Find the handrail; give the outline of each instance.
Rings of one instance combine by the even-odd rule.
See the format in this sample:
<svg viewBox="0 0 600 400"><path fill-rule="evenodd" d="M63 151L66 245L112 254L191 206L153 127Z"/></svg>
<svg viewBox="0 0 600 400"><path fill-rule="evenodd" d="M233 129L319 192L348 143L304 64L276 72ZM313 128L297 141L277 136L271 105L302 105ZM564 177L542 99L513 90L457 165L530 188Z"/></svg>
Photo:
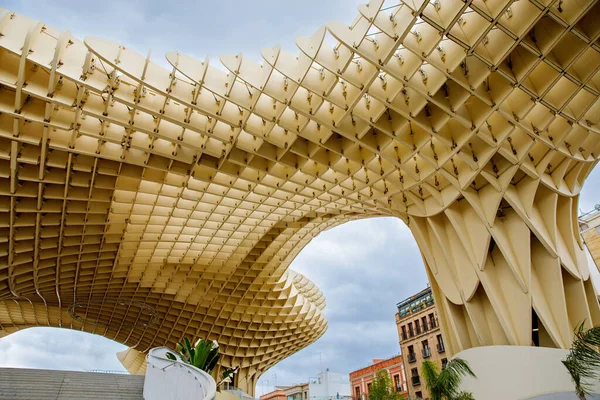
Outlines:
<svg viewBox="0 0 600 400"><path fill-rule="evenodd" d="M205 400L215 400L216 396L216 384L213 378L204 371L182 361L180 357L173 351L166 347L158 347L150 350L146 358L147 366L143 392L145 400L196 400L200 399ZM178 360L172 360L166 357L167 352L174 353Z"/></svg>

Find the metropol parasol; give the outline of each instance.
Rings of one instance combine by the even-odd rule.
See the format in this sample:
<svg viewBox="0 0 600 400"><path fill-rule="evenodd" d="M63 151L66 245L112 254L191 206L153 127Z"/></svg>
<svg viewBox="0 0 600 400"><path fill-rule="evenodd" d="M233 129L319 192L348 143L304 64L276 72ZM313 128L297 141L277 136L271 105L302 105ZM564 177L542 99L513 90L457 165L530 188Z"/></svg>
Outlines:
<svg viewBox="0 0 600 400"><path fill-rule="evenodd" d="M206 337L221 342L224 366L242 366L234 384L250 393L264 370L319 338L327 329L324 294L307 278L287 268L296 255L319 232L354 219L395 215L407 224L418 243L436 301L448 353L489 345L532 345L532 323L538 327L540 346L569 348L575 324L584 319L600 324L600 308L591 282L577 222L577 196L600 154L600 45L600 4L584 0L409 0L397 2L374 0L360 7L351 26L333 21L309 37L299 37L294 55L275 47L262 50L263 63L258 64L239 55L222 55L219 61L198 60L177 52L166 53L169 70L121 44L94 37L80 39L22 15L0 8L0 337L33 325L66 327L103 335L131 347L118 356L131 373L143 372L145 353L152 347L175 344L184 337Z"/></svg>

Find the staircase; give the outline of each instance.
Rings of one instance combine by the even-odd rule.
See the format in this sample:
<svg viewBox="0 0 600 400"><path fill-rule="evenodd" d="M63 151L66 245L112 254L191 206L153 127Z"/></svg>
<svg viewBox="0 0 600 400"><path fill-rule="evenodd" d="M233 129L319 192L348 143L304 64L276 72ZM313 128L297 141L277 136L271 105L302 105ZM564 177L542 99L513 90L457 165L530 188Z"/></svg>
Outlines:
<svg viewBox="0 0 600 400"><path fill-rule="evenodd" d="M90 400L143 400L144 376L121 374L82 372L9 368L0 368L0 400Z"/></svg>

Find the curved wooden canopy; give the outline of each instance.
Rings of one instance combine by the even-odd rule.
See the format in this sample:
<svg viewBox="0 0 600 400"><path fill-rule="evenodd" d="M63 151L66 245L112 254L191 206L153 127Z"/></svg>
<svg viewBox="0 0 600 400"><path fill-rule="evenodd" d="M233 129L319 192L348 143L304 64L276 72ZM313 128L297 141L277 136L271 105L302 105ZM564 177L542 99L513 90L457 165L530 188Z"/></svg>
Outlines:
<svg viewBox="0 0 600 400"><path fill-rule="evenodd" d="M261 65L236 54L220 58L224 69L176 52L167 53L170 71L125 46L95 37L80 41L69 33L5 10L0 13L0 333L35 325L65 326L106 335L134 348L119 356L132 371L143 367L143 353L155 345L171 345L185 336L205 336L223 343L224 365L242 365L237 384L251 393L260 374L276 362L317 339L326 330L323 295L307 279L286 269L304 245L323 230L352 219L374 216L397 216L409 225L423 253L450 353L474 346L497 344L532 344L532 327L538 326L540 345L568 347L574 325L584 318L600 324L600 313L577 229L577 200L582 184L600 156L600 89L599 4L586 0L420 0L392 1L375 0L359 7L357 19L349 26L334 21L310 37L297 38L298 54L289 54L276 47L263 50Z"/></svg>

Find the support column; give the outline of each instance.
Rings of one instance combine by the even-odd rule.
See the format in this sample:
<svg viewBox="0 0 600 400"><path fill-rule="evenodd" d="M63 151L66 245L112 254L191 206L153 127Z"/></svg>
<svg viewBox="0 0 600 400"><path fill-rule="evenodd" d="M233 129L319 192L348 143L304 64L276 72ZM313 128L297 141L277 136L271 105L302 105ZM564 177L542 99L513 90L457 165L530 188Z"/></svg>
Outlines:
<svg viewBox="0 0 600 400"><path fill-rule="evenodd" d="M509 184L502 192L489 185L478 191L470 189L442 213L427 217L411 217L409 225L420 247L438 309L441 327L450 355L475 346L510 345L553 347L567 349L571 344L575 327L584 321L587 327L600 324L600 311L596 292L591 281L587 262L577 224L577 210L578 196L569 197L540 183L540 179L525 177L516 184Z"/></svg>

